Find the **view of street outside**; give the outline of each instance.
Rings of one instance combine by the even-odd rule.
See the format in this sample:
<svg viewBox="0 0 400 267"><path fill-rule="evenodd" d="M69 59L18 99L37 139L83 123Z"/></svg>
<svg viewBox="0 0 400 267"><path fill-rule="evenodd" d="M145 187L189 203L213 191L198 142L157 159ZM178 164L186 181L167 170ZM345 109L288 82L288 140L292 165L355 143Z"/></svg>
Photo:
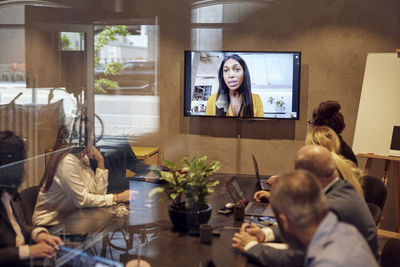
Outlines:
<svg viewBox="0 0 400 267"><path fill-rule="evenodd" d="M94 27L95 39L95 67L93 71L95 84L94 99L89 101L94 101L95 113L101 121L95 119L96 134L102 133L106 136L126 136L132 138L139 138L147 134L158 131L159 123L159 99L156 86L156 71L157 63L156 50L156 43L157 25L122 25L106 26L102 25ZM21 105L30 105L34 104L43 105L48 104L49 95L53 95L50 103L63 99L66 126L70 129L77 114L77 101L73 94L66 91L64 87L54 89L50 88L26 88L26 69L25 60L21 58L13 63L0 62L0 105L6 105L18 96L14 103ZM59 59L64 60L67 56L72 56L75 51L80 52L84 50L84 34L77 32L60 32L61 54L65 56ZM100 79L102 80L102 90L97 90L99 84L95 82ZM68 77L69 80L74 80L74 77ZM52 75L58 75L56 70Z"/></svg>
<svg viewBox="0 0 400 267"><path fill-rule="evenodd" d="M159 122L159 100L158 96L146 95L113 95L106 94L102 95L95 95L95 112L104 123L104 135L109 136L118 136L139 137L157 131ZM24 82L12 83L0 82L0 105L8 104L21 92L23 93L16 99L15 103L21 105L33 103L31 87L27 89ZM76 107L74 96L65 92L62 88L53 91L53 98L51 104L61 99L64 99L64 111L66 118L66 123L71 123L75 115ZM51 88L38 88L36 91L36 104L48 104L48 98ZM101 133L100 124L96 120L96 133Z"/></svg>
<svg viewBox="0 0 400 267"><path fill-rule="evenodd" d="M100 94L95 82L95 113L103 120L104 126L104 135L139 137L157 131L159 126L159 97L157 96L156 79L156 69L157 65L156 50L157 45L156 40L157 29L156 25L117 25L113 26L95 26L95 50L96 54L94 76L95 81L103 80L107 80L118 83L118 88L103 88L108 92L105 94Z"/></svg>

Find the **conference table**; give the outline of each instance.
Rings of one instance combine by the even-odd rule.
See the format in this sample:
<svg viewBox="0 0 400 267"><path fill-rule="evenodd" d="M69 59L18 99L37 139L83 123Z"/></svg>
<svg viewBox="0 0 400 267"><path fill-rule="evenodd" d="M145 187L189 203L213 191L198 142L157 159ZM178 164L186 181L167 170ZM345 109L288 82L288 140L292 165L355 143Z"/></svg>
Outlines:
<svg viewBox="0 0 400 267"><path fill-rule="evenodd" d="M198 236L175 231L169 219L168 210L169 201L162 201L165 195L161 193L149 199L148 193L151 189L161 185L154 183L150 183L139 181L130 181L130 189L139 191L126 207L128 211L126 215L118 214L117 209L121 209L121 205L104 208L88 208L78 210L65 219L62 225L53 227L52 232L59 235L64 235L67 245L82 251L90 251L90 254L95 255L115 261L125 263L133 259L140 259L148 262L153 266L207 266L210 261L216 266L254 266L248 259L237 250L231 247L233 234L238 231L243 221L237 221L233 218L233 214L226 215L217 213L217 209L232 201L231 197L225 187L225 182L234 175L228 174L213 174L214 178L220 181L214 193L208 196L208 202L212 207L212 213L209 224L220 231L220 236L214 236L211 244L202 244ZM236 176L248 198L251 200L256 187L256 177L248 175Z"/></svg>

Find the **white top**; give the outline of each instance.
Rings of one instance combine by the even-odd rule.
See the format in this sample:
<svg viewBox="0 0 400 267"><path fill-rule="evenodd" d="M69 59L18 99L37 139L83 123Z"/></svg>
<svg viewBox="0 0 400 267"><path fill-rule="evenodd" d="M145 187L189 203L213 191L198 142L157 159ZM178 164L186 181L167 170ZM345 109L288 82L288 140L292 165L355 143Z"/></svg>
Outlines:
<svg viewBox="0 0 400 267"><path fill-rule="evenodd" d="M92 207L101 207L113 205L113 194L106 194L108 182L108 169L104 170L97 168L95 174L90 167L89 159L86 155L80 159L72 154L68 154L59 163L52 184L45 194L41 189L39 193L33 216L33 221L35 225L49 226L61 223L63 219L74 211L79 208Z"/></svg>

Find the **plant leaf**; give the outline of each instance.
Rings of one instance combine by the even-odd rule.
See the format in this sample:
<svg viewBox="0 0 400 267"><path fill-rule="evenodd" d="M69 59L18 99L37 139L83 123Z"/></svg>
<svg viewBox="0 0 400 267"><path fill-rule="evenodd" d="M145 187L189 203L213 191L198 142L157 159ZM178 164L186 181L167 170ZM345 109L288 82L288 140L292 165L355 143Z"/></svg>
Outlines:
<svg viewBox="0 0 400 267"><path fill-rule="evenodd" d="M148 195L150 199L151 198L154 196L154 195L165 191L166 190L162 187L156 187L154 188L150 191Z"/></svg>

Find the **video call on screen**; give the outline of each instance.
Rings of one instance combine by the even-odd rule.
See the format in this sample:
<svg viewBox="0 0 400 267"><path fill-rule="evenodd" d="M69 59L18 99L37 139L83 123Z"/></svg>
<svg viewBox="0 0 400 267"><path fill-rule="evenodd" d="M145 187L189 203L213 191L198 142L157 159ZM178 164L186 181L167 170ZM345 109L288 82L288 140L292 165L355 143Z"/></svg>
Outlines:
<svg viewBox="0 0 400 267"><path fill-rule="evenodd" d="M206 116L206 110L209 97L218 92L219 84L218 73L221 63L225 56L235 54L241 57L247 65L251 83L251 93L258 95L261 99L263 110L263 116L254 116L258 118L298 119L300 71L300 64L301 52L235 52L231 51L227 52L220 51L215 52L205 51L185 51L185 112L185 116Z"/></svg>

